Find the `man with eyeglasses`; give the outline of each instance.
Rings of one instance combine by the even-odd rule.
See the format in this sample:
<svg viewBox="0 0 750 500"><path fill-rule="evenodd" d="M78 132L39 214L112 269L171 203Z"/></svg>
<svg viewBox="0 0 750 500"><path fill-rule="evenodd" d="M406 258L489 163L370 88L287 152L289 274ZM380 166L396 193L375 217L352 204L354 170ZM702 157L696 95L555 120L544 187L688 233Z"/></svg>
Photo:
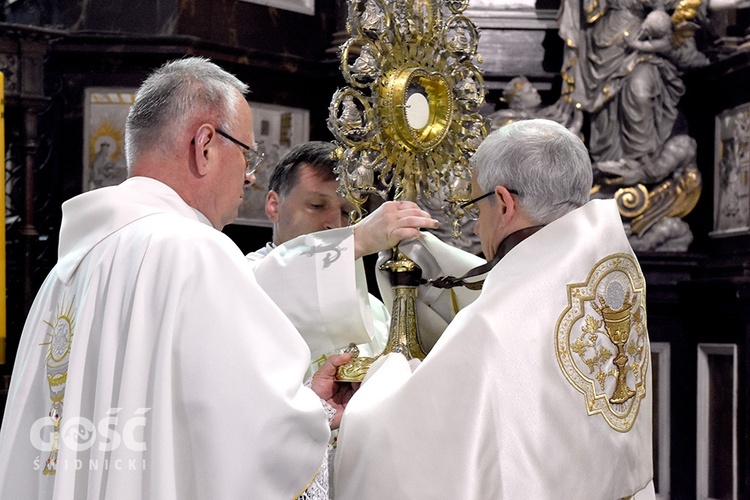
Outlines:
<svg viewBox="0 0 750 500"><path fill-rule="evenodd" d="M251 147L236 139L227 133L217 128L216 133L232 142L242 148L246 163L246 176L254 175L257 168L263 159L264 155L262 152L258 152L255 146Z"/></svg>
<svg viewBox="0 0 750 500"><path fill-rule="evenodd" d="M472 157L474 198L463 207L477 218L476 230L488 263L466 275L431 280L436 286L480 286L481 276L486 273L480 296L456 315L425 360L413 372L402 355L394 352L376 361L358 392L352 398L340 426L334 473L334 489L338 498L363 500L385 498L538 499L588 499L653 498L651 376L644 279L613 200L588 200L593 177L588 153L581 140L558 123L546 120L512 122L488 135Z"/></svg>
<svg viewBox="0 0 750 500"><path fill-rule="evenodd" d="M302 380L309 363L309 350L293 326L258 285L240 249L219 230L237 216L245 185L252 183L254 167L252 113L244 97L248 86L206 59L193 57L167 63L149 76L138 91L127 120L125 137L129 176L123 183L82 194L64 203L58 262L38 292L25 326L18 352L0 437L0 497L4 499L43 498L173 499L192 498L295 498L303 493L315 499L327 495L326 446L353 388L333 381L337 365L348 362L350 355L331 356L307 389Z"/></svg>

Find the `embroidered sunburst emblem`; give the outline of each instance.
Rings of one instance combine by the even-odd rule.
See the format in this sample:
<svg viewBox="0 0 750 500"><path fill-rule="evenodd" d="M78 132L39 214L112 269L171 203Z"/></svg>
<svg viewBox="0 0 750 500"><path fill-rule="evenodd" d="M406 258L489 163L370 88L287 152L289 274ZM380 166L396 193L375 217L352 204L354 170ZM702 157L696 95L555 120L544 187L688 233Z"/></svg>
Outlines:
<svg viewBox="0 0 750 500"><path fill-rule="evenodd" d="M46 336L50 339L40 345L47 346L46 369L51 405L48 415L53 425L53 434L50 454L45 463L42 474L49 475L54 475L56 471L59 443L60 424L63 411L63 402L67 377L69 356L75 329L75 321L74 298L66 304L64 295L50 321L44 321L48 329Z"/></svg>
<svg viewBox="0 0 750 500"><path fill-rule="evenodd" d="M49 340L39 345L49 345L48 358L48 366L53 366L65 360L69 353L72 340L75 323L75 312L73 308L73 299L66 306L64 296L60 305L59 304L56 312L50 320L43 322L48 326L49 330L47 334Z"/></svg>

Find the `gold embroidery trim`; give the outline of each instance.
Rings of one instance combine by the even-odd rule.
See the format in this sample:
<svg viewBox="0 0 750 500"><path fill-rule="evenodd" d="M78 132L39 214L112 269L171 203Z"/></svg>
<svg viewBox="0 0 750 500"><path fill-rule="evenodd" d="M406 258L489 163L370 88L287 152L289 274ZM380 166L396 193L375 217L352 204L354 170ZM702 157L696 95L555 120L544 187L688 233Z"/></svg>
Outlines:
<svg viewBox="0 0 750 500"><path fill-rule="evenodd" d="M595 264L584 283L568 284L568 305L559 318L555 330L555 347L559 365L566 378L584 397L586 410L589 415L601 414L609 426L620 432L627 432L632 428L638 415L641 401L646 395L646 378L649 362L649 348L647 336L645 282L637 263L631 255L619 253L606 257Z"/></svg>
<svg viewBox="0 0 750 500"><path fill-rule="evenodd" d="M323 462L321 462L321 463L315 474L312 477L305 487L301 490L293 497L292 496L292 500L298 500L308 489L315 481L316 478L320 472L323 466ZM323 460L327 460L327 455L326 457L325 455Z"/></svg>

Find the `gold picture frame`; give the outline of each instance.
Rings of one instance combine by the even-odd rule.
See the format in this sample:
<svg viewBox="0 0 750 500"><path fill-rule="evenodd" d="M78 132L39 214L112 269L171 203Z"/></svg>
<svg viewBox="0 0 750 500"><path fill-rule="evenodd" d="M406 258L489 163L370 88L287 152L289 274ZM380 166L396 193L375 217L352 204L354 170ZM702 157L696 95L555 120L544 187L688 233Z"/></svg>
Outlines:
<svg viewBox="0 0 750 500"><path fill-rule="evenodd" d="M110 87L90 87L85 90L82 188L83 192L101 187L119 184L127 177L127 171L124 147L125 125L127 115L136 93L137 89L125 87L114 88Z"/></svg>

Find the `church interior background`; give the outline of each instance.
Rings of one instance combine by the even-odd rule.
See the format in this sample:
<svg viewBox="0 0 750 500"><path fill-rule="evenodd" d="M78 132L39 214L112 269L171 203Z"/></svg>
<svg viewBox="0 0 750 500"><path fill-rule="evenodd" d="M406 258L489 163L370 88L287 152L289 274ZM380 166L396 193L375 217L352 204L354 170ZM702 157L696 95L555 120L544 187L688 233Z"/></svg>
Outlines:
<svg viewBox="0 0 750 500"><path fill-rule="evenodd" d="M238 221L223 230L246 252L259 248L271 238L262 207L269 167L287 148L306 140L333 140L326 124L332 95L346 84L340 70L339 48L346 40L348 0L179 0L116 2L105 0L5 0L0 15L0 69L4 76L6 326L4 351L0 354L0 416L2 411L23 322L39 286L55 263L62 202L86 190L124 179L123 123L135 90L149 72L167 60L191 54L209 57L250 85L257 140L270 159L258 173L258 185L249 191ZM750 175L750 1L737 0L731 8L712 10L700 0L666 3L668 12L690 7L695 13L683 22L704 60L678 72L685 89L678 101L672 136L688 137L673 151L691 151L692 183L671 170L665 174L679 194L686 194L691 207L675 217L685 230L674 245L634 244L648 285L648 323L653 359L655 485L660 498L750 498ZM478 28L485 102L478 111L493 128L509 120L560 112L560 98L570 92L570 46L561 39L560 0L469 0L465 14ZM586 140L591 137L593 116L570 108L567 116ZM601 173L624 177L628 163L601 163ZM614 177L604 175L603 188Z"/></svg>

